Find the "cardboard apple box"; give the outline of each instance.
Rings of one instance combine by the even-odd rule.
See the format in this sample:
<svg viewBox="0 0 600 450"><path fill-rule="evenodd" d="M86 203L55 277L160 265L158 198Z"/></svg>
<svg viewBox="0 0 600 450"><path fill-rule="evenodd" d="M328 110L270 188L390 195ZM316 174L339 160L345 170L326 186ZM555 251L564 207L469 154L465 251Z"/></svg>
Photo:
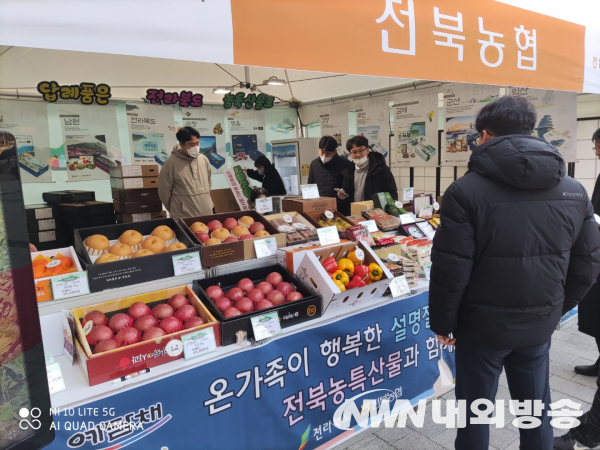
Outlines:
<svg viewBox="0 0 600 450"><path fill-rule="evenodd" d="M335 310L348 305L354 306L368 301L383 294L389 285L393 278L392 274L372 250L362 242L349 242L306 252L302 261L295 275L308 289L322 297L322 310L324 314L328 309ZM382 279L364 287L351 289L341 292L322 265L323 260L331 256L338 260L345 257L352 251L357 249L363 250L365 257L364 262L367 266L372 263L377 263L383 270Z"/></svg>
<svg viewBox="0 0 600 450"><path fill-rule="evenodd" d="M78 341L76 345L76 356L80 367L90 386L119 378L149 368L161 365L184 357L183 353L173 356L169 356L166 351L166 344L172 340L180 340L182 335L212 327L214 332L216 345L221 346L220 324L188 285L171 288L119 299L108 302L72 309ZM166 335L158 339L141 342L94 355L81 325L81 320L88 311L99 310L109 316L113 313L124 312L135 302L141 302L149 304L161 303L176 294L186 295L190 303L205 323L197 327Z"/></svg>
<svg viewBox="0 0 600 450"><path fill-rule="evenodd" d="M38 255L49 257L54 257L59 254L70 258L77 269L77 273L83 271L76 253L73 247L69 247L50 250L45 250L31 253L32 262ZM51 284L52 279L61 275L57 275L54 277L47 277L35 279L35 285L37 302L41 302L53 300L53 294Z"/></svg>

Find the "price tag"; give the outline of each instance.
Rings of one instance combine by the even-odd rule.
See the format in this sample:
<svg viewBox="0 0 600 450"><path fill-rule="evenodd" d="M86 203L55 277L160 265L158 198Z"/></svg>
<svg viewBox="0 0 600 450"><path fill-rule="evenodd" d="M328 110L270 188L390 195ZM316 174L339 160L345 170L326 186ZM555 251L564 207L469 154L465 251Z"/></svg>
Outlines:
<svg viewBox="0 0 600 450"><path fill-rule="evenodd" d="M438 201L434 202L433 206L436 211L440 209L440 206L438 202L436 202Z"/></svg>
<svg viewBox="0 0 600 450"><path fill-rule="evenodd" d="M313 199L320 198L318 188L316 184L312 184L308 185L301 185L302 198L305 199Z"/></svg>
<svg viewBox="0 0 600 450"><path fill-rule="evenodd" d="M292 223L293 221L292 217L291 216L286 214L286 215L283 216L283 220L288 223Z"/></svg>
<svg viewBox="0 0 600 450"><path fill-rule="evenodd" d="M321 246L340 243L339 233L338 235L337 227L333 226L329 226L331 227L326 227L317 229L318 238Z"/></svg>
<svg viewBox="0 0 600 450"><path fill-rule="evenodd" d="M363 250L359 248L358 247L355 251L355 255L358 260L364 260L365 255Z"/></svg>
<svg viewBox="0 0 600 450"><path fill-rule="evenodd" d="M268 197L264 198L257 198L256 201L256 210L259 214L263 214L268 213L273 211L273 208L272 197Z"/></svg>
<svg viewBox="0 0 600 450"><path fill-rule="evenodd" d="M391 293L394 298L404 295L410 294L410 288L407 281L405 275L400 275L402 276L395 277L389 285Z"/></svg>
<svg viewBox="0 0 600 450"><path fill-rule="evenodd" d="M409 213L405 214L403 214L399 216L400 223L404 225L407 224L414 223L415 221L413 214Z"/></svg>
<svg viewBox="0 0 600 450"><path fill-rule="evenodd" d="M258 341L271 337L280 333L281 331L281 327L279 319L278 312L274 311L260 316L251 317L251 321L254 334L254 339Z"/></svg>
<svg viewBox="0 0 600 450"><path fill-rule="evenodd" d="M403 206L404 206L402 202L398 201L395 201L395 206L398 208L402 208L403 210Z"/></svg>
<svg viewBox="0 0 600 450"><path fill-rule="evenodd" d="M389 253L387 258L392 261L395 262L399 261L399 258L397 254L391 253Z"/></svg>
<svg viewBox="0 0 600 450"><path fill-rule="evenodd" d="M87 336L91 331L93 327L93 322L91 321L87 321L83 328L84 335L86 335Z"/></svg>
<svg viewBox="0 0 600 450"><path fill-rule="evenodd" d="M267 238L258 240L254 239L254 245L256 253L256 258L259 259L267 257L276 255L277 251L277 245L275 237L271 237Z"/></svg>
<svg viewBox="0 0 600 450"><path fill-rule="evenodd" d="M181 339L183 346L184 359L187 360L215 351L217 347L213 327L209 327L198 331L183 335L181 335Z"/></svg>
<svg viewBox="0 0 600 450"><path fill-rule="evenodd" d="M427 281L430 281L430 276L431 268L432 264L430 263L426 264L423 267L425 275Z"/></svg>
<svg viewBox="0 0 600 450"><path fill-rule="evenodd" d="M59 363L55 362L46 366L47 375L48 379L49 390L51 395L55 393L59 392L65 389L65 385L61 369Z"/></svg>
<svg viewBox="0 0 600 450"><path fill-rule="evenodd" d="M189 253L174 255L172 257L174 272L175 276L184 275L201 271L202 269L200 257L200 252L193 252Z"/></svg>
<svg viewBox="0 0 600 450"><path fill-rule="evenodd" d="M61 262L60 259L55 259L46 265L46 268L52 268L57 266L60 265Z"/></svg>
<svg viewBox="0 0 600 450"><path fill-rule="evenodd" d="M414 197L414 188L412 187L408 188L403 189L403 201L412 201Z"/></svg>
<svg viewBox="0 0 600 450"><path fill-rule="evenodd" d="M334 215L331 211L327 210L324 214L327 219L333 219Z"/></svg>
<svg viewBox="0 0 600 450"><path fill-rule="evenodd" d="M51 281L53 296L55 300L73 297L75 296L84 295L89 293L89 288L87 272L75 272L69 274L52 277Z"/></svg>
<svg viewBox="0 0 600 450"><path fill-rule="evenodd" d="M359 223L362 227L367 229L370 232L374 233L379 231L377 226L375 220L369 220L360 222Z"/></svg>
<svg viewBox="0 0 600 450"><path fill-rule="evenodd" d="M165 350L169 356L174 357L179 356L183 351L183 344L181 340L177 339L173 339L166 344Z"/></svg>

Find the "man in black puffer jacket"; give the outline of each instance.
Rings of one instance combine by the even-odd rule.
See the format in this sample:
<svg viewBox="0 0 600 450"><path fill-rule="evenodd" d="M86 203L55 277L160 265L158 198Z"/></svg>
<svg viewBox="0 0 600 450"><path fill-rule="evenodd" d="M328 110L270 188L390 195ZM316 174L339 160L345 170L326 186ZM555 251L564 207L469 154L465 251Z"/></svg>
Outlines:
<svg viewBox="0 0 600 450"><path fill-rule="evenodd" d="M553 449L553 432L547 412L550 408L549 367L550 338L562 315L579 303L600 272L600 235L586 191L576 180L566 176L565 164L560 154L542 139L530 135L536 122L536 108L524 98L503 97L485 106L477 116L478 145L470 159L467 174L452 184L443 196L440 226L433 241L430 295L430 324L441 343L456 345L456 399L466 401L469 418L474 417L470 408L475 399L495 400L499 377L504 366L512 399L518 400L541 400L544 404L540 428L520 429L521 449ZM466 428L458 429L455 448L471 450L488 449L489 425L467 424Z"/></svg>

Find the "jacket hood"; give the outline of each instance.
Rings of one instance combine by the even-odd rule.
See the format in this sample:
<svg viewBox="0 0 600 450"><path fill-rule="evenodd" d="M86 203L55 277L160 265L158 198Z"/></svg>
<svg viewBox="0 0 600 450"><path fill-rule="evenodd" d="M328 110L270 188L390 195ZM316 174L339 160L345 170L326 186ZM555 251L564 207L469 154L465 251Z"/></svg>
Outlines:
<svg viewBox="0 0 600 450"><path fill-rule="evenodd" d="M265 172L269 171L272 165L272 164L266 156L262 155L255 160L254 167L261 166L265 168Z"/></svg>
<svg viewBox="0 0 600 450"><path fill-rule="evenodd" d="M172 154L175 155L177 157L186 161L190 161L194 159L194 158L189 157L182 154L181 151L179 144L177 144L173 147Z"/></svg>
<svg viewBox="0 0 600 450"><path fill-rule="evenodd" d="M560 153L543 139L528 135L508 135L494 138L478 147L471 155L468 165L469 169L482 175L502 182L523 190L548 189L557 186L566 174L565 163Z"/></svg>

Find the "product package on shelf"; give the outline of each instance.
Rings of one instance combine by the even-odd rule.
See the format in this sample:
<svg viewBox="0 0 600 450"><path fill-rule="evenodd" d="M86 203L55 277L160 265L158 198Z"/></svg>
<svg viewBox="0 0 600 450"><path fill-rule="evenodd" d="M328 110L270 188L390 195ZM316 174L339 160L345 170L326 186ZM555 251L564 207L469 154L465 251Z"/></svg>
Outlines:
<svg viewBox="0 0 600 450"><path fill-rule="evenodd" d="M45 230L47 231L29 232L28 237L29 242L35 246L37 250L49 250L64 247L65 243L65 240L62 234L58 233L57 230Z"/></svg>
<svg viewBox="0 0 600 450"><path fill-rule="evenodd" d="M360 241L371 247L375 245L375 242L371 234L368 229L359 224L355 226L345 229L346 237L350 240L355 242Z"/></svg>
<svg viewBox="0 0 600 450"><path fill-rule="evenodd" d="M394 254L393 259L389 257L382 258L382 260L386 266L396 278L396 276L404 275L410 288L416 288L418 284L418 279L422 269L419 263L409 258Z"/></svg>
<svg viewBox="0 0 600 450"><path fill-rule="evenodd" d="M95 201L95 191L67 190L64 191L58 191L44 192L42 195L43 200L47 203L53 205L58 205L62 203L71 203L78 202Z"/></svg>
<svg viewBox="0 0 600 450"><path fill-rule="evenodd" d="M147 189L154 188L158 188L158 176L153 177L147 177L125 178L110 178L111 188L115 189L124 190Z"/></svg>
<svg viewBox="0 0 600 450"><path fill-rule="evenodd" d="M130 215L134 214L149 213L155 212L159 213L164 208L160 200L155 200L144 202L124 202L113 200L113 207L116 212Z"/></svg>
<svg viewBox="0 0 600 450"><path fill-rule="evenodd" d="M332 226L336 227L341 238L346 239L346 230L357 225L351 221L346 217L334 209L335 210L329 210L318 212L304 213L303 215L308 219L311 224L317 228L320 228Z"/></svg>
<svg viewBox="0 0 600 450"><path fill-rule="evenodd" d="M322 296L322 307L323 313L346 306L354 306L360 303L368 301L383 294L393 278L391 273L373 251L370 247L361 242L352 242L327 247L306 252L296 274L297 278L311 291ZM367 272L368 280L364 280L365 265ZM354 275L358 266L361 272ZM361 280L371 283L364 286ZM346 261L340 260L352 260L352 265ZM348 273L352 273L352 278Z"/></svg>
<svg viewBox="0 0 600 450"><path fill-rule="evenodd" d="M299 267L306 252L312 250L334 246L339 244L332 244L324 246L321 246L319 242L306 242L308 243L299 244L277 249L277 260L278 264L287 269L290 273L295 274ZM347 243L351 241L343 239L339 243Z"/></svg>
<svg viewBox="0 0 600 450"><path fill-rule="evenodd" d="M317 232L315 226L307 220L304 216L297 212L293 211L294 212L289 212L266 215L263 217L270 222L278 231L286 234L287 242L293 245L307 242L318 239Z"/></svg>
<svg viewBox="0 0 600 450"><path fill-rule="evenodd" d="M217 347L221 345L220 324L188 285L180 286L73 309L77 337L76 344L76 358L81 369L90 386L116 379L173 361L184 357L181 340L184 335L198 331L212 329Z"/></svg>
<svg viewBox="0 0 600 450"><path fill-rule="evenodd" d="M55 230L60 215L58 207L46 204L40 205L30 205L25 207L25 212L26 214L28 233L35 233L45 231Z"/></svg>
<svg viewBox="0 0 600 450"><path fill-rule="evenodd" d="M158 164L150 164L146 165L128 165L114 166L110 167L110 178L125 178L148 177L158 177L159 173L159 168Z"/></svg>
<svg viewBox="0 0 600 450"><path fill-rule="evenodd" d="M257 239L274 238L276 247L286 247L286 234L280 232L262 216L254 211L235 211L231 212L199 217L180 219L181 226L195 243L200 246L203 268L257 258L254 244Z"/></svg>
<svg viewBox="0 0 600 450"><path fill-rule="evenodd" d="M277 265L195 281L194 290L211 311L221 322L222 345L229 345L236 342L240 331L246 334L247 339L255 338L251 318L277 312L281 328L287 327L311 320L321 316L321 299L307 289L283 268ZM232 307L237 311L229 311Z"/></svg>
<svg viewBox="0 0 600 450"><path fill-rule="evenodd" d="M432 219L434 208L433 210L434 199L432 194L419 194L414 196L412 203L413 212L417 218Z"/></svg>
<svg viewBox="0 0 600 450"><path fill-rule="evenodd" d="M51 285L53 277L59 277L66 274L83 271L76 253L73 247L68 247L49 250L45 250L31 253L32 264L35 283L36 297L38 302L50 301L54 299Z"/></svg>
<svg viewBox="0 0 600 450"><path fill-rule="evenodd" d="M90 291L95 292L171 277L175 275L173 256L199 251L184 230L171 218L149 221L119 224L75 230L75 248L88 272ZM110 252L108 248L113 248L117 244L122 244Z"/></svg>
<svg viewBox="0 0 600 450"><path fill-rule="evenodd" d="M362 215L368 220L375 220L377 226L380 230L385 231L389 231L398 229L399 225L398 217L394 217L388 214L380 208L374 208L376 209L362 211Z"/></svg>
<svg viewBox="0 0 600 450"><path fill-rule="evenodd" d="M283 198L281 205L284 212L295 211L301 213L308 213L319 212L328 210L332 211L337 209L337 203L335 198L327 197L322 197L314 199L290 198Z"/></svg>
<svg viewBox="0 0 600 450"><path fill-rule="evenodd" d="M362 211L367 210L373 209L375 208L374 204L372 200L367 201L357 202L351 203L351 215L354 216L360 216L362 215Z"/></svg>
<svg viewBox="0 0 600 450"><path fill-rule="evenodd" d="M156 186L155 188L145 189L126 190L120 189L112 189L111 191L113 200L124 202L161 202L158 193L158 189Z"/></svg>
<svg viewBox="0 0 600 450"><path fill-rule="evenodd" d="M381 193L373 194L372 196L374 207L384 210L384 212L395 217L399 217L401 213L404 214L407 212L405 210L396 206L395 201L388 192L379 192Z"/></svg>
<svg viewBox="0 0 600 450"><path fill-rule="evenodd" d="M161 218L161 212L147 212L134 214L130 214L117 212L115 214L117 223L129 223L156 220Z"/></svg>

